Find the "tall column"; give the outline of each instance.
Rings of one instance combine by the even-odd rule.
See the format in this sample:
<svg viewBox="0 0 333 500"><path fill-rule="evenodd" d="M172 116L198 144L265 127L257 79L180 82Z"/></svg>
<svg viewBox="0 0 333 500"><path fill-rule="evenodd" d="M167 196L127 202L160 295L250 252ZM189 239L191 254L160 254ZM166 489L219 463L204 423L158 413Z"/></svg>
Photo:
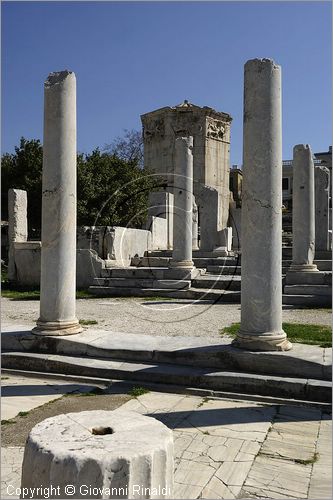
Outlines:
<svg viewBox="0 0 333 500"><path fill-rule="evenodd" d="M292 264L289 271L318 271L317 267L313 262L315 254L315 208L314 185L314 166L312 153L309 145L300 144L295 146L293 150L293 196L292 225L293 235Z"/></svg>
<svg viewBox="0 0 333 500"><path fill-rule="evenodd" d="M186 137L177 137L175 141L175 156L174 179L174 209L173 232L173 249L171 267L182 268L193 268L192 253L192 215L193 193L193 136Z"/></svg>
<svg viewBox="0 0 333 500"><path fill-rule="evenodd" d="M198 210L197 203L196 205L194 194L193 197L193 204L192 208L193 212L192 225L192 250L197 250L199 249L198 242Z"/></svg>
<svg viewBox="0 0 333 500"><path fill-rule="evenodd" d="M245 63L244 86L243 170L242 226L242 254L241 323L240 330L235 341L235 346L252 350L288 350L292 347L282 328L282 201L282 147L281 112L281 68L269 59L254 59Z"/></svg>
<svg viewBox="0 0 333 500"><path fill-rule="evenodd" d="M17 277L15 262L15 255L14 242L26 242L28 237L27 216L27 193L25 190L15 189L9 189L8 192L8 277L9 281L15 281Z"/></svg>
<svg viewBox="0 0 333 500"><path fill-rule="evenodd" d="M315 251L329 251L329 209L330 187L330 176L329 169L324 166L319 166L314 168L315 176Z"/></svg>
<svg viewBox="0 0 333 500"><path fill-rule="evenodd" d="M74 72L63 71L49 74L44 87L44 130L42 196L42 230L40 317L32 333L40 335L66 335L78 333L82 330L75 313L76 273L76 80Z"/></svg>

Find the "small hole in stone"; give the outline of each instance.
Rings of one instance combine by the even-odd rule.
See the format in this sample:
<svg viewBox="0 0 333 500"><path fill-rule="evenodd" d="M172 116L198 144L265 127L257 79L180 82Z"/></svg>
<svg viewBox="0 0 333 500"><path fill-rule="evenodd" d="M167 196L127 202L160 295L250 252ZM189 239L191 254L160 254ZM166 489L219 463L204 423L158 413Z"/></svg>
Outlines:
<svg viewBox="0 0 333 500"><path fill-rule="evenodd" d="M91 433L95 435L102 435L113 434L113 429L110 427L94 427L96 428L92 428Z"/></svg>

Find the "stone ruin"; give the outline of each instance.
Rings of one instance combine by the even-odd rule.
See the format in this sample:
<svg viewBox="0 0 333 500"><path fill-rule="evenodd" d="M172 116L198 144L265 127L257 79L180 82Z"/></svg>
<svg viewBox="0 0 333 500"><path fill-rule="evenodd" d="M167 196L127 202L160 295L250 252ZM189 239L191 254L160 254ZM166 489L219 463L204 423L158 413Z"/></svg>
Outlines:
<svg viewBox="0 0 333 500"><path fill-rule="evenodd" d="M142 115L145 168L162 178L163 186L160 191L150 193L146 227L142 229L107 226L80 227L76 233L76 283L78 288L89 288L93 293L107 295L152 295L210 299L228 302L241 302L241 283L246 286L244 250L248 247L246 233L250 230L242 222L240 192L242 179L232 170L235 200L229 190L231 118L229 114L216 111L206 106L202 108L185 101L178 106L162 108ZM315 186L303 202L307 207L307 220L312 222L312 247L315 243L317 259L314 264L324 275L313 277L317 282L292 283L291 273L284 278L291 264L288 248L283 248L282 267L283 304L324 305L331 302L331 276L326 273L331 270L330 241L331 216L328 169L321 166L314 169ZM41 242L28 241L26 224L27 202L26 192L12 189L9 198L9 279L24 286L36 286L40 284L41 254ZM255 166L248 168L244 157L243 179L245 196L242 202L246 204L246 187L252 178L251 190L260 194L262 200L270 194L270 186L262 181L263 177ZM266 262L269 229L253 226L254 230L266 234L258 262ZM180 153L181 138L190 145ZM189 261L190 265L175 265L178 260ZM296 228L294 242L294 253L298 244ZM277 193L282 189L275 178ZM75 240L74 232L71 236L71 249ZM295 157L295 173L297 169L297 157ZM294 189L295 207L297 194Z"/></svg>
<svg viewBox="0 0 333 500"><path fill-rule="evenodd" d="M292 348L282 327L282 189L281 68L269 59L254 59L245 64L244 141L244 182L242 206L242 254L241 327L233 344L235 348L251 351L286 351ZM41 336L78 334L81 329L75 313L76 213L76 85L74 73L65 71L50 75L45 85L44 153L40 317L32 333ZM134 462L139 456L139 466L146 467L145 481L150 484L163 484L172 486L172 433L157 421L152 433L152 424L147 421L143 422L146 432L137 432L136 427L146 417L129 415L125 423L127 417L116 411L109 415L95 414L98 428L89 429L92 415L76 414L80 429L62 415L37 425L31 433L26 446L21 486L40 484L48 485L56 479L64 486L67 472L78 487L89 473L94 475L90 482L93 487L99 474L94 474L95 470L106 472L109 481L120 460L111 440L125 449L123 459L130 469L133 456L133 443L126 448L129 429L136 431L133 439L136 443ZM175 130L173 153L174 157L173 170L167 174L168 189L173 178L173 209L172 254L160 258L168 259L160 274L159 284L190 283L202 273L195 266L193 254L193 206L198 205L199 227L203 227L202 214L207 213L198 199L193 200L195 171L194 164L194 135L181 127ZM295 234L292 265L288 273L294 283L314 284L315 277L324 275L313 261L315 245L314 204L314 174L311 150L308 145L295 146L295 221L303 224L303 231ZM197 189L212 190L217 208L212 217L217 223L216 234L227 229L227 219L223 210L226 199L217 188L205 184ZM228 253L223 257L214 257L222 262L231 257L223 236L223 241L212 239L213 243L206 255L200 247L201 258L211 258L215 251ZM26 210L25 195L14 192L9 196L13 207L22 198L22 210ZM15 225L18 238L26 239L26 227L22 219ZM88 458L82 458L82 437L91 441ZM164 205L164 215L169 212L170 194L167 190ZM118 485L126 486L130 480L129 475L121 480ZM157 449L157 467L150 466ZM302 210L307 213L304 222L299 219ZM74 468L68 469L68 454ZM99 441L108 434L111 441ZM161 213L154 213L150 222ZM106 457L100 450L108 451ZM138 470L132 467L134 475ZM102 239L102 252L105 243Z"/></svg>

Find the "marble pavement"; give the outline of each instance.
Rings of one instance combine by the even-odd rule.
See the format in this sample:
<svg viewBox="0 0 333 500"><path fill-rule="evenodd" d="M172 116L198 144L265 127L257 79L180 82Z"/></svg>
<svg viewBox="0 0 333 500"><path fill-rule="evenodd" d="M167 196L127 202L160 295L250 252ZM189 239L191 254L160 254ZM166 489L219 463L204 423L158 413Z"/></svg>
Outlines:
<svg viewBox="0 0 333 500"><path fill-rule="evenodd" d="M129 401L121 407L125 410L131 410L157 418L173 429L175 446L175 486L174 497L191 499L200 498L228 499L239 498L331 498L331 417L319 408L282 405L272 405L254 402L217 399L191 395L150 392ZM5 496L7 484L20 485L20 470L23 454L23 447L2 448L2 498L16 498ZM3 407L6 412L6 401L3 401Z"/></svg>

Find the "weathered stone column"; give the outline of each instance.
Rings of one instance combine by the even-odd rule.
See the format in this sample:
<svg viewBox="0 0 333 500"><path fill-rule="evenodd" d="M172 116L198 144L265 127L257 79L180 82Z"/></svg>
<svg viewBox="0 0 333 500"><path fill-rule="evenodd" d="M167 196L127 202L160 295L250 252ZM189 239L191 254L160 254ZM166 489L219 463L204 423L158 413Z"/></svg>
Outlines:
<svg viewBox="0 0 333 500"><path fill-rule="evenodd" d="M314 168L315 176L315 251L329 251L329 208L330 186L330 176L329 169L324 166L319 166Z"/></svg>
<svg viewBox="0 0 333 500"><path fill-rule="evenodd" d="M293 235L292 264L288 272L299 271L318 271L317 267L313 262L315 254L315 214L314 181L314 166L311 148L307 145L300 144L295 146L293 150L293 196L292 225Z"/></svg>
<svg viewBox="0 0 333 500"><path fill-rule="evenodd" d="M197 203L196 205L194 194L193 197L193 204L192 211L193 209L192 228L192 250L197 250L199 249L198 242L198 210Z"/></svg>
<svg viewBox="0 0 333 500"><path fill-rule="evenodd" d="M281 68L269 59L254 59L245 63L244 100L243 187L242 210L242 255L241 324L240 330L235 341L235 346L252 350L288 350L292 347L282 328L282 198L282 142L281 109Z"/></svg>
<svg viewBox="0 0 333 500"><path fill-rule="evenodd" d="M9 189L8 192L8 281L15 281L17 277L15 262L15 255L14 242L26 242L28 237L27 214L27 193L25 190L15 189Z"/></svg>
<svg viewBox="0 0 333 500"><path fill-rule="evenodd" d="M51 73L45 83L44 92L44 134L43 157L42 204L42 231L40 316L32 333L43 335L65 335L79 333L82 329L75 314L76 272L76 80L74 72L63 71Z"/></svg>
<svg viewBox="0 0 333 500"><path fill-rule="evenodd" d="M193 136L186 137L177 137L175 141L175 156L174 179L174 211L173 234L173 249L171 267L182 268L193 268L192 253L192 215L193 193L193 156L192 152L193 146Z"/></svg>

